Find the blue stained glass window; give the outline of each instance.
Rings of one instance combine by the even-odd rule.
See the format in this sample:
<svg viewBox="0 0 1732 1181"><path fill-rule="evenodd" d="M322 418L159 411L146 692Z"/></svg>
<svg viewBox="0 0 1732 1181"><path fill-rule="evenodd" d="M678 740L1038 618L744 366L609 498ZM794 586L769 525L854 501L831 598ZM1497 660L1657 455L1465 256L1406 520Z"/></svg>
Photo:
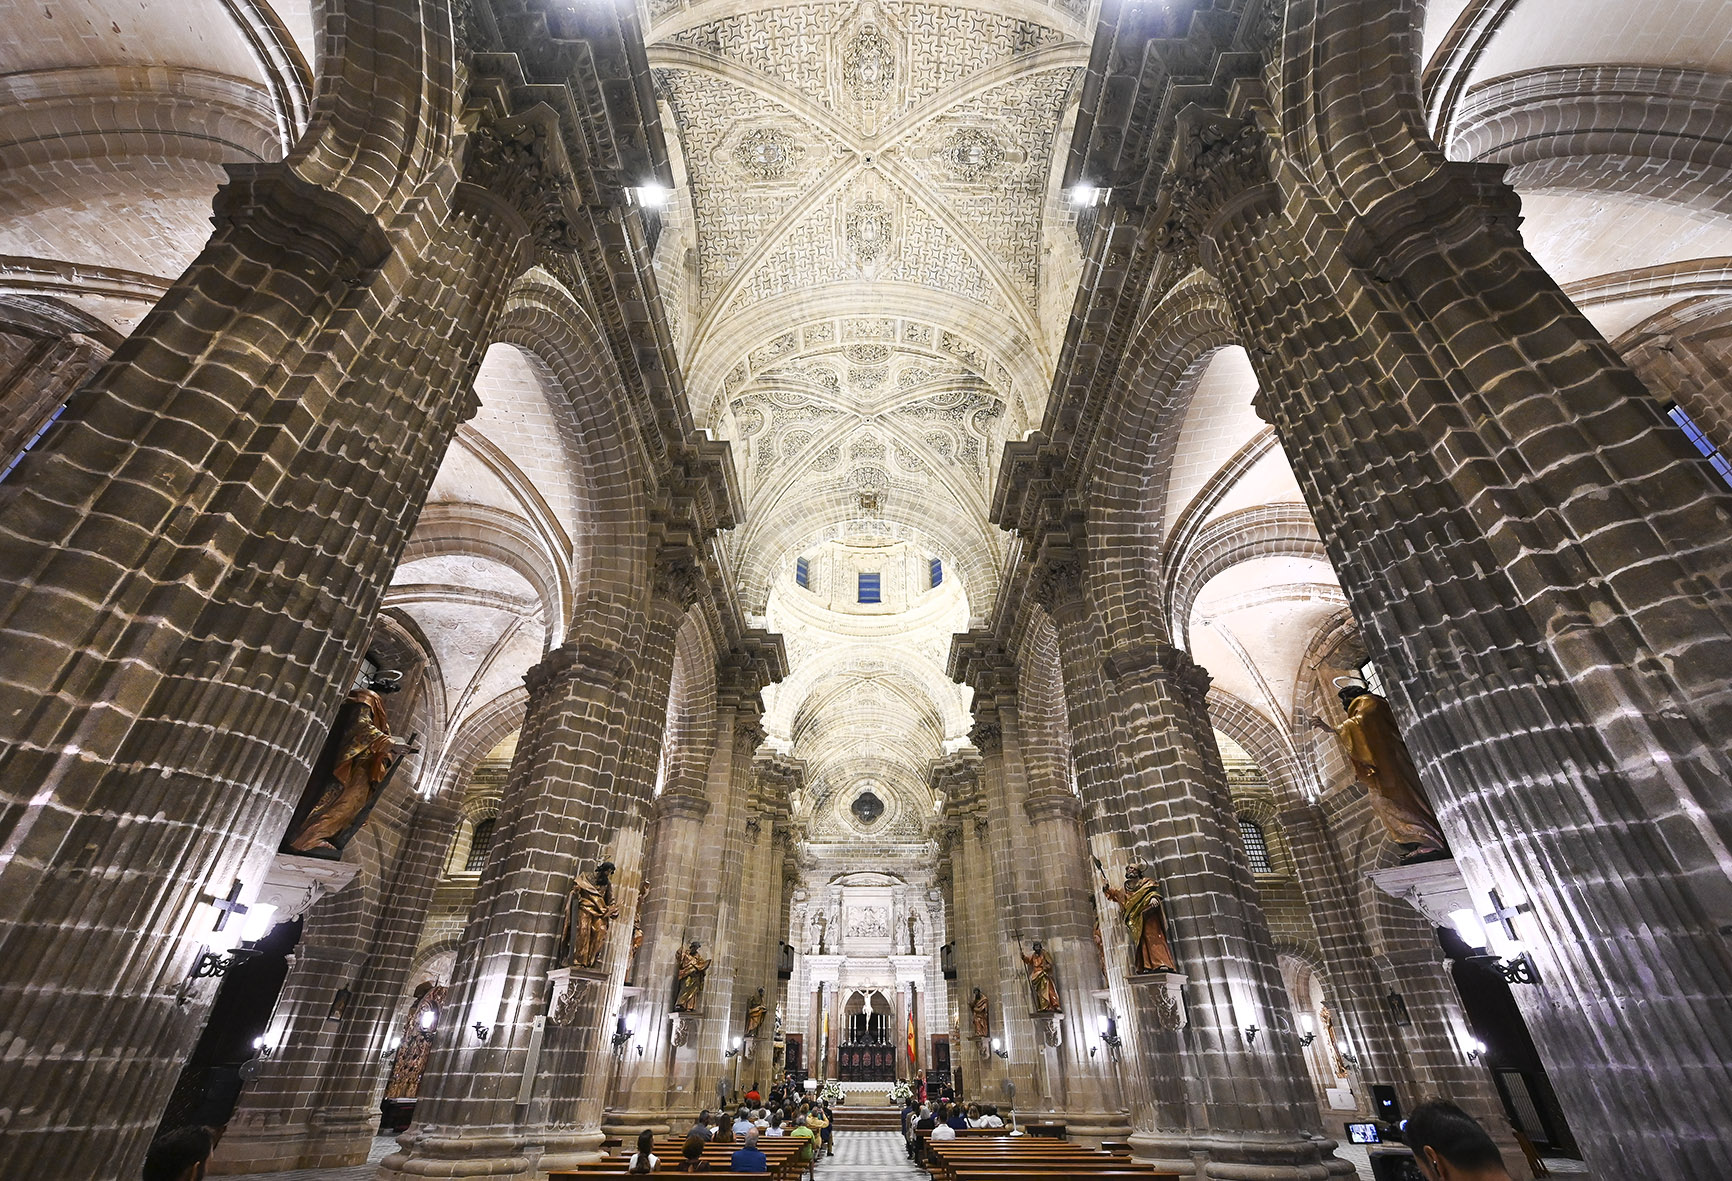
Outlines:
<svg viewBox="0 0 1732 1181"><path fill-rule="evenodd" d="M881 577L879 573L860 573L858 584L858 602L864 604L881 602Z"/></svg>
<svg viewBox="0 0 1732 1181"><path fill-rule="evenodd" d="M810 571L808 559L801 557L796 559L796 568L795 572L797 585L803 588L810 589Z"/></svg>
<svg viewBox="0 0 1732 1181"><path fill-rule="evenodd" d="M934 556L930 561L930 579L929 586L933 588L940 586L943 580L943 568L942 559Z"/></svg>
<svg viewBox="0 0 1732 1181"><path fill-rule="evenodd" d="M1727 484L1732 485L1732 464L1688 413L1675 402L1666 407L1667 416L1683 430L1690 441Z"/></svg>

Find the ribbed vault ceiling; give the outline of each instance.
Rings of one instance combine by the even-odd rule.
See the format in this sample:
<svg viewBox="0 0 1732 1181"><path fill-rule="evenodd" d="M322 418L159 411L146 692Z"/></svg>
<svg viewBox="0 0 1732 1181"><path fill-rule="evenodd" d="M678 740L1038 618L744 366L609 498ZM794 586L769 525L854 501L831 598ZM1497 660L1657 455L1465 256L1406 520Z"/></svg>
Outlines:
<svg viewBox="0 0 1732 1181"><path fill-rule="evenodd" d="M1052 322L1063 322L1073 290L1051 274L1075 274L1074 225L1055 187L1054 153L1088 48L1088 3L970 6L885 1L770 6L651 3L650 52L682 171L656 262L699 422L732 444L748 514L730 540L746 606L786 632L795 669L768 716L771 738L808 761L813 822L847 836L848 806L865 784L890 803L880 827L917 837L926 763L966 734L966 700L941 674L947 632L989 608L1004 558L1004 539L986 515L1001 446L1038 423L1051 374ZM795 601L814 592L793 585L794 561L843 545L834 580L855 578L853 543L896 544L901 607L853 614L838 580L822 589L825 610ZM933 556L942 560L952 597L937 615L919 573ZM802 665L825 660L823 676Z"/></svg>

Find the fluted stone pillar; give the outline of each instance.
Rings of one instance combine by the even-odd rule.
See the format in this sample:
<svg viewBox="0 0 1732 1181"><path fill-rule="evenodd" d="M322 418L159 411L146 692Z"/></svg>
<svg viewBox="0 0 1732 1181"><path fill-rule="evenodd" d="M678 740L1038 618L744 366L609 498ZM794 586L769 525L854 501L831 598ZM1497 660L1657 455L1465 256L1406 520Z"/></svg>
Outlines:
<svg viewBox="0 0 1732 1181"><path fill-rule="evenodd" d="M0 786L9 852L0 880L9 911L0 958L0 1024L11 1048L0 1065L0 1090L34 1098L9 1119L7 1156L12 1169L41 1179L133 1176L175 1076L175 1066L199 1035L214 985L181 986L215 920L211 902L240 880L244 904L260 884L371 630L380 599L453 431L474 409L470 383L527 240L523 221L469 185L424 192L413 217L388 230L364 209L279 165L237 166L215 201L216 232L198 259L70 404L55 431L0 490Z"/></svg>
<svg viewBox="0 0 1732 1181"><path fill-rule="evenodd" d="M384 905L372 921L371 939L361 953L345 954L332 963L312 946L299 946L271 1027L280 1031L272 1057L262 1062L259 1076L248 1084L212 1160L212 1174L349 1166L366 1162L379 1120L378 1099L382 1082L381 1059L394 1032L393 1019L460 814L455 804L444 800L421 800L410 814L408 835L384 895ZM329 1021L330 1002L339 987L351 990L346 1012L339 1021Z"/></svg>
<svg viewBox="0 0 1732 1181"><path fill-rule="evenodd" d="M402 1139L404 1150L385 1159L380 1176L426 1176L459 1170L465 1176L518 1178L592 1156L601 1142L600 1119L612 1062L608 1045L619 1003L644 850L644 822L652 790L655 759L630 750L634 743L659 742L660 734L632 724L637 702L667 702L677 628L684 613L680 604L652 595L642 617L609 635L608 620L580 621L573 640L551 653L525 677L530 697L489 859L460 947L440 1036L424 1073L414 1128ZM572 877L604 859L617 865L616 894L621 910L596 971L573 971L567 995L554 996L550 980Z"/></svg>
<svg viewBox="0 0 1732 1181"><path fill-rule="evenodd" d="M1094 914L1087 848L1081 823L1081 803L1071 791L1065 769L1025 746L1016 694L1016 668L1006 653L964 642L963 673L975 686L976 725L972 737L981 755L980 796L988 824L1002 826L1008 834L1011 863L1025 871L1015 921L1027 927L1026 940L1041 938L1059 966L1056 977L1063 1007L1059 1046L1044 1045L1038 1036L1032 1049L1047 1070L1035 1080L1040 1093L1022 1096L1024 1116L1037 1112L1066 1123L1072 1135L1085 1142L1121 1138L1129 1132L1114 1057L1099 1039L1099 1025L1110 1009L1094 943ZM1017 959L1006 1000L1027 1010L1026 978Z"/></svg>
<svg viewBox="0 0 1732 1181"><path fill-rule="evenodd" d="M1138 1156L1175 1171L1201 1169L1204 1176L1313 1177L1352 1170L1315 1141L1315 1105L1266 922L1258 904L1206 706L1207 676L1184 652L1160 641L1118 636L1105 653L1076 568L1058 564L1045 570L1041 592L1055 623L1074 734L1079 785L1090 812L1091 842L1117 887L1128 864L1139 861L1157 877L1165 899L1175 958L1183 975L1184 1025L1177 1029L1162 976L1131 974L1128 938L1110 902L1103 913L1103 933L1115 1004L1127 1019L1125 1063L1136 1074L1133 1145Z"/></svg>
<svg viewBox="0 0 1732 1181"><path fill-rule="evenodd" d="M1521 245L1518 201L1493 167L1434 162L1381 180L1349 211L1325 209L1279 148L1247 121L1196 158L1176 218L1225 292L1260 379L1259 411L1278 433L1372 652L1475 901L1493 891L1520 910L1513 923L1541 978L1515 994L1580 1144L1596 1172L1670 1180L1732 1173L1732 975L1732 792L1732 680L1732 501L1648 393Z"/></svg>

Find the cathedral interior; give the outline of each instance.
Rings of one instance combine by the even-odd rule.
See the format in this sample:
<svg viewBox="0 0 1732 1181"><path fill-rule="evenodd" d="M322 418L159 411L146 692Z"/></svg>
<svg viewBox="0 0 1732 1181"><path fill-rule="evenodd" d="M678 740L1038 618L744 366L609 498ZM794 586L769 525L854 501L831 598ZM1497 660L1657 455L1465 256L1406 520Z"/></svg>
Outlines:
<svg viewBox="0 0 1732 1181"><path fill-rule="evenodd" d="M528 1180L621 1171L620 1152L787 1079L869 1127L900 1083L945 1089L1144 1177L1281 1181L1399 1177L1403 1116L1442 1097L1484 1125L1511 1175L1702 1181L1732 1178L1732 5L1703 0L0 0L0 1160L35 1181L134 1179L161 1132L218 1129L209 1174ZM857 1180L921 1173L821 1163Z"/></svg>

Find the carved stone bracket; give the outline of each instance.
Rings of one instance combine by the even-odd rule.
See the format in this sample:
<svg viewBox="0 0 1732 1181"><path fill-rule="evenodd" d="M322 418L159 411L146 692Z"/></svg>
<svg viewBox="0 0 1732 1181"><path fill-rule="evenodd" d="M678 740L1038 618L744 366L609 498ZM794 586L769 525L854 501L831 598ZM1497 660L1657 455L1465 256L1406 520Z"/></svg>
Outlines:
<svg viewBox="0 0 1732 1181"><path fill-rule="evenodd" d="M694 1040L701 1025L702 1014L694 1011L684 1011L669 1013L670 1031L670 1044L676 1048L685 1046Z"/></svg>
<svg viewBox="0 0 1732 1181"><path fill-rule="evenodd" d="M276 906L275 923L290 922L305 915L322 897L340 892L359 874L360 865L338 861L280 853L275 858L260 889L255 905Z"/></svg>
<svg viewBox="0 0 1732 1181"><path fill-rule="evenodd" d="M1188 977L1180 972L1138 974L1128 978L1133 986L1148 988L1150 992L1150 1000L1158 1028L1170 1031L1182 1029L1189 1023L1185 1005L1183 989Z"/></svg>
<svg viewBox="0 0 1732 1181"><path fill-rule="evenodd" d="M548 972L549 998L548 1020L554 1025L562 1027L570 1025L580 1014L583 1000L590 991L605 985L609 975L604 972L570 968L559 968Z"/></svg>
<svg viewBox="0 0 1732 1181"><path fill-rule="evenodd" d="M1063 1035L1062 1030L1063 1014L1050 1012L1036 1012L1031 1014L1040 1044L1045 1048L1058 1049L1063 1045Z"/></svg>

